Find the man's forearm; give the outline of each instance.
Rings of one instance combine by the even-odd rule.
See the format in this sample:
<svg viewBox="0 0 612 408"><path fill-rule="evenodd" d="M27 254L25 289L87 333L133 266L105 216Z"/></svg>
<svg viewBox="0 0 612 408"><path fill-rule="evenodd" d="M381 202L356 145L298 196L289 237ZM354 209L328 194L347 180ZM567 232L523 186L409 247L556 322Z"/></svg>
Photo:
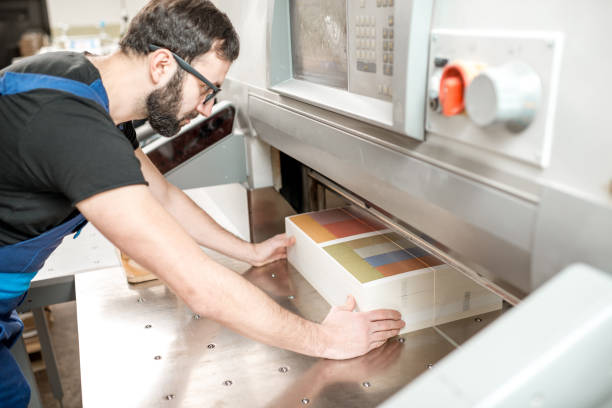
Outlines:
<svg viewBox="0 0 612 408"><path fill-rule="evenodd" d="M208 293L212 296L205 300L201 295L194 299L194 305L195 311L201 309L204 314L237 332L253 339L270 345L313 356L321 357L326 356L327 337L322 326L302 318L283 308L262 291L245 279L210 259L207 263L206 273L198 274L194 283L199 286L205 286L216 294ZM210 280L213 275L217 278L216 289L210 286ZM217 305L211 309L210 303Z"/></svg>
<svg viewBox="0 0 612 408"><path fill-rule="evenodd" d="M172 184L168 183L168 188L165 201L162 203L165 208L198 244L220 252L233 258L254 264L254 248L252 244L237 237L222 227L182 191Z"/></svg>
<svg viewBox="0 0 612 408"><path fill-rule="evenodd" d="M195 312L217 321L242 334L271 345L314 356L324 356L329 338L320 325L301 318L282 308L258 288L237 274L210 259L149 194L145 186L133 186L102 193L79 204L79 209L104 235L136 261L152 271L165 282Z"/></svg>
<svg viewBox="0 0 612 408"><path fill-rule="evenodd" d="M144 177L148 181L150 190L157 201L164 207L198 244L216 250L229 256L253 264L254 249L253 245L233 235L220 226L203 210L199 207L181 190L167 181L141 149L136 149L135 155L141 163L141 167Z"/></svg>

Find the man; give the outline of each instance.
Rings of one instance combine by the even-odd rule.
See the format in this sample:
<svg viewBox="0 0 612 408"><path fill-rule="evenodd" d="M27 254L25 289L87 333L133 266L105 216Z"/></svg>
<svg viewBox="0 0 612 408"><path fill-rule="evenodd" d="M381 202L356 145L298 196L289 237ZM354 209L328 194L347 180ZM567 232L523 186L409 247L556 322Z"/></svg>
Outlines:
<svg viewBox="0 0 612 408"><path fill-rule="evenodd" d="M404 325L397 311L353 312L355 301L349 297L345 306L333 308L321 325L307 321L282 308L244 278L209 259L198 245L206 246L257 266L283 258L294 240L281 234L257 245L244 242L223 229L176 187L169 184L139 148L130 121L146 117L155 130L169 137L199 114L210 115L214 97L239 51L239 39L227 16L205 0L153 0L134 18L116 53L106 57L64 52L34 56L0 71L0 284L0 406L26 406L30 393L8 350L23 329L14 310L23 299L31 279L63 237L78 230L87 219L113 243L164 281L194 312L217 321L242 334L271 345L314 356L338 359L353 358L381 345Z"/></svg>

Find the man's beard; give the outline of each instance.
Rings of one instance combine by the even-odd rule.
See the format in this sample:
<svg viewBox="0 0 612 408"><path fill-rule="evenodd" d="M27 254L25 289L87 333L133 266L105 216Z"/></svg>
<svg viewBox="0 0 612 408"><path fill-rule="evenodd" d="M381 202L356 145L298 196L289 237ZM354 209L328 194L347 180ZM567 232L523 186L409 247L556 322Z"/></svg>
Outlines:
<svg viewBox="0 0 612 408"><path fill-rule="evenodd" d="M165 87L154 91L149 94L146 101L148 116L147 118L152 128L158 133L163 136L169 137L178 133L181 127L181 122L187 119L192 119L197 116L197 112L193 112L180 119L178 118L182 97L182 86L184 73L177 71L173 77Z"/></svg>

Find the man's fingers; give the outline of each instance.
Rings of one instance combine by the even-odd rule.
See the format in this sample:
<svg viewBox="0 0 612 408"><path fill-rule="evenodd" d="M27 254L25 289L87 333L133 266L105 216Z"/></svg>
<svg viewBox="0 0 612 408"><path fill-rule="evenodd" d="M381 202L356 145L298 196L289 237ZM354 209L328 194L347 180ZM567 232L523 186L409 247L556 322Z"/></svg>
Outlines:
<svg viewBox="0 0 612 408"><path fill-rule="evenodd" d="M380 310L375 310L368 312L368 318L370 321L389 320L401 320L401 315L398 311L389 309L378 309Z"/></svg>
<svg viewBox="0 0 612 408"><path fill-rule="evenodd" d="M279 234L272 238L273 239L279 243L282 247L288 247L294 245L296 240L295 236L289 236L285 233L281 234Z"/></svg>
<svg viewBox="0 0 612 408"><path fill-rule="evenodd" d="M394 330L380 331L375 333L371 335L371 341L375 343L382 341L386 341L386 340L399 334L400 329L392 329Z"/></svg>
<svg viewBox="0 0 612 408"><path fill-rule="evenodd" d="M405 326L405 322L401 320L380 320L382 321L377 321L369 323L370 333L383 332L390 330L400 329Z"/></svg>
<svg viewBox="0 0 612 408"><path fill-rule="evenodd" d="M348 295L346 301L344 305L338 307L339 310L348 311L352 312L355 308L356 304L355 298L351 295Z"/></svg>

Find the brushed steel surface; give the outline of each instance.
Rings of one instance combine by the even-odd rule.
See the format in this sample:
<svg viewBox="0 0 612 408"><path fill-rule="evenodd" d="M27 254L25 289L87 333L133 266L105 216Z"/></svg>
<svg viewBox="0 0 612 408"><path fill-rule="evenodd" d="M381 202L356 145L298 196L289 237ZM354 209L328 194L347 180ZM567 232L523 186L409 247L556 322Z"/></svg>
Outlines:
<svg viewBox="0 0 612 408"><path fill-rule="evenodd" d="M83 407L112 406L148 407L157 406L233 406L299 406L303 398L308 398L312 407L338 406L369 407L380 403L453 350L453 346L432 328L404 335L405 342L401 343L396 339L363 357L346 361L335 361L312 358L261 344L241 336L208 319L194 319L193 313L161 282L128 285L120 267L77 275L76 280ZM321 321L330 307L303 278L284 261L267 267L249 269L244 276L263 289L284 307L311 320ZM286 374L279 371L280 367L288 367ZM164 400L167 395L174 395L173 400ZM366 381L371 385L366 388L361 384ZM223 384L228 380L232 382L231 387Z"/></svg>
<svg viewBox="0 0 612 408"><path fill-rule="evenodd" d="M254 242L259 242L269 238L276 234L284 232L285 224L285 217L296 214L293 208L289 205L287 201L281 198L280 194L271 187L258 189L249 191L248 197L249 207L249 214L251 229L251 236Z"/></svg>
<svg viewBox="0 0 612 408"><path fill-rule="evenodd" d="M534 255L532 259L531 286L539 287L561 270L576 262L584 262L612 274L612 201L607 202L590 197L577 196L575 191L561 186L554 186L543 189L542 201L534 235Z"/></svg>
<svg viewBox="0 0 612 408"><path fill-rule="evenodd" d="M381 403L453 350L455 346L446 339L453 335L457 344L463 340L456 332L471 335L484 325L474 325L474 317L447 324L451 334L447 335L440 329L430 328L406 334L390 341L383 347L357 359L337 361L312 358L262 344L239 335L209 319L199 318L162 283L157 281L134 285L127 284L122 268L111 268L77 275L76 283L83 407L127 406L132 407L240 407L244 406L265 407L306 406L302 401L308 400L308 407L372 407ZM256 268L206 249L214 259L239 273L266 292L283 307L310 320L321 321L329 310L329 306L292 266L283 260L264 267ZM280 232L274 224L292 211L277 192L269 188L250 192L250 210L256 230L255 238ZM494 318L493 313L481 316L486 323Z"/></svg>

